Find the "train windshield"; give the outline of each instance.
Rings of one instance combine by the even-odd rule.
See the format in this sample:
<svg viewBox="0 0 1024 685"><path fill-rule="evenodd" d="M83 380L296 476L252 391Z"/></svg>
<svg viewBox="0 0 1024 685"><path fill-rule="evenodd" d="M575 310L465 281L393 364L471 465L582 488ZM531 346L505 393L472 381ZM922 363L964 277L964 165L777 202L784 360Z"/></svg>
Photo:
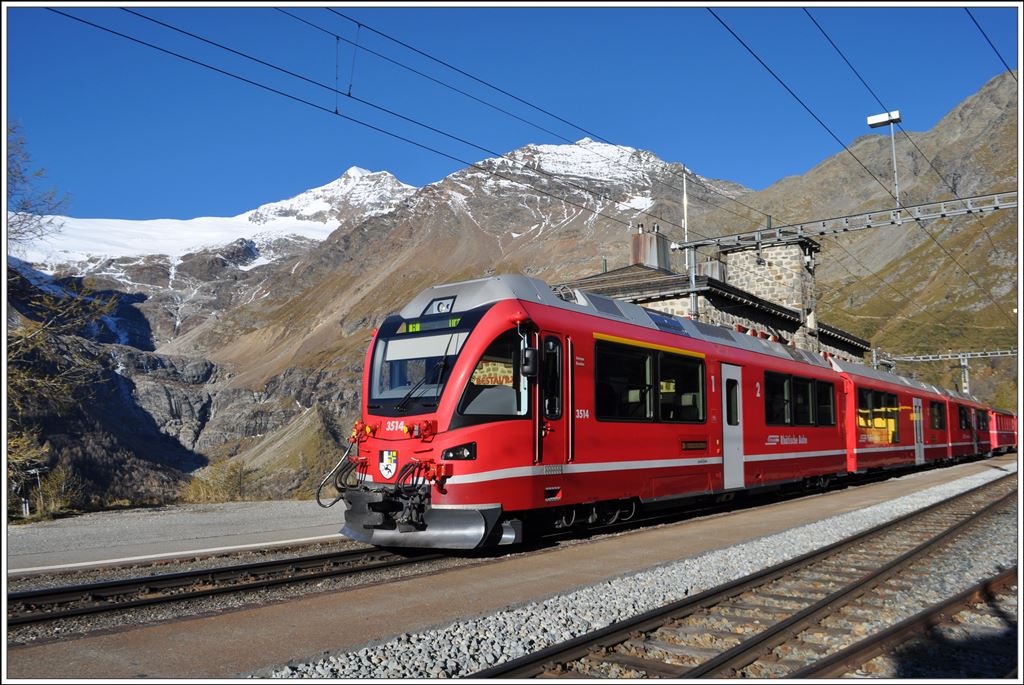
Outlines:
<svg viewBox="0 0 1024 685"><path fill-rule="evenodd" d="M457 358L468 335L469 331L453 331L441 334L410 337L396 337L379 339L375 350L370 385L369 409L384 409L397 414L421 413L432 410L436 407Z"/></svg>

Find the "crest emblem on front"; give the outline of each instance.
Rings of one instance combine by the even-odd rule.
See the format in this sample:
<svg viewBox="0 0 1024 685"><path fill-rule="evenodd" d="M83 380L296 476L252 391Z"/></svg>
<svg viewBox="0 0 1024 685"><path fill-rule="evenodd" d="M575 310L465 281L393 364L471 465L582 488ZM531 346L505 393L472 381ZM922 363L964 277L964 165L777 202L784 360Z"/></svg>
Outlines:
<svg viewBox="0 0 1024 685"><path fill-rule="evenodd" d="M385 478L389 479L394 476L397 464L397 450L381 450L379 460L379 468L381 475Z"/></svg>

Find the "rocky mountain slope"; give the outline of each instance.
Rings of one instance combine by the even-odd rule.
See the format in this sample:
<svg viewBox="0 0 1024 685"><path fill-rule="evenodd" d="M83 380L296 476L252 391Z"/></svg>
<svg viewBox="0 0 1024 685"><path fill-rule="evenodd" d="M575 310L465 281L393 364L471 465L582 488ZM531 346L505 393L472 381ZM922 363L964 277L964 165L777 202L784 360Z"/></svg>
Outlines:
<svg viewBox="0 0 1024 685"><path fill-rule="evenodd" d="M148 455L149 445L164 444L152 472L182 474L215 460L234 459L249 465L265 488L275 494L308 494L316 475L336 459L338 439L358 413L359 378L372 327L427 285L498 273L521 272L557 283L628 263L630 226L659 224L672 237L680 240L682 169L648 152L583 140L574 145L530 145L467 168L417 190L387 174L351 169L335 182L235 217L135 227L146 233L176 235L176 244L132 240L134 253L83 249L74 241L126 239L127 222L69 219L64 234L17 265L32 279L84 279L93 287L123 294L121 308L89 342L108 369L107 391L74 422L52 421L50 430L65 435L57 455L79 463L106 464L96 482L111 482L110 454ZM818 273L824 289L820 319L901 352L1015 340L1016 330L921 230L856 233L825 244ZM690 176L690 226L703 234L733 233L759 222L732 198L774 215L776 224L891 206L891 198L843 151L799 177L788 178L757 194L732 182ZM959 106L930 132L910 134L962 196L1016 185L1016 85L1003 75ZM1008 312L1016 305L1016 209L976 219L935 222L931 229ZM909 143L898 143L901 182L907 203L951 195ZM890 174L889 140L874 135L855 140L850 149L882 180ZM994 399L1015 396L1016 373L994 372L990 389ZM136 482L156 482L151 491L167 492L166 481L135 476ZM74 431L93 436L76 443Z"/></svg>

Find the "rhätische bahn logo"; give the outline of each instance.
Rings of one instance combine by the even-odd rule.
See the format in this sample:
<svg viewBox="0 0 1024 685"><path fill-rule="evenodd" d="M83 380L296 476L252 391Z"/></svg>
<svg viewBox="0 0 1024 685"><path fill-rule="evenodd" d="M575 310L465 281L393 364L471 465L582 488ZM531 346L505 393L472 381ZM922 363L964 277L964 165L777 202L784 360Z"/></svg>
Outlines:
<svg viewBox="0 0 1024 685"><path fill-rule="evenodd" d="M381 475L385 478L390 478L394 476L396 470L397 460L397 450L380 450L379 467Z"/></svg>

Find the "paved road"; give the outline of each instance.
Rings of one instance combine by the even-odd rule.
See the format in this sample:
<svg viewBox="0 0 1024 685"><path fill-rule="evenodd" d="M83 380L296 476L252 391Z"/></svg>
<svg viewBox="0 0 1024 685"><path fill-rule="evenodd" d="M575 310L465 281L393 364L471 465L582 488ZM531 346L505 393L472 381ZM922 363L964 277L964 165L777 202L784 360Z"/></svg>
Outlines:
<svg viewBox="0 0 1024 685"><path fill-rule="evenodd" d="M313 501L270 501L233 503L210 505L186 505L94 513L51 521L7 526L7 573L42 567L70 565L90 565L100 562L249 545L259 546L308 538L337 536L342 524L344 503L329 509L322 508Z"/></svg>

